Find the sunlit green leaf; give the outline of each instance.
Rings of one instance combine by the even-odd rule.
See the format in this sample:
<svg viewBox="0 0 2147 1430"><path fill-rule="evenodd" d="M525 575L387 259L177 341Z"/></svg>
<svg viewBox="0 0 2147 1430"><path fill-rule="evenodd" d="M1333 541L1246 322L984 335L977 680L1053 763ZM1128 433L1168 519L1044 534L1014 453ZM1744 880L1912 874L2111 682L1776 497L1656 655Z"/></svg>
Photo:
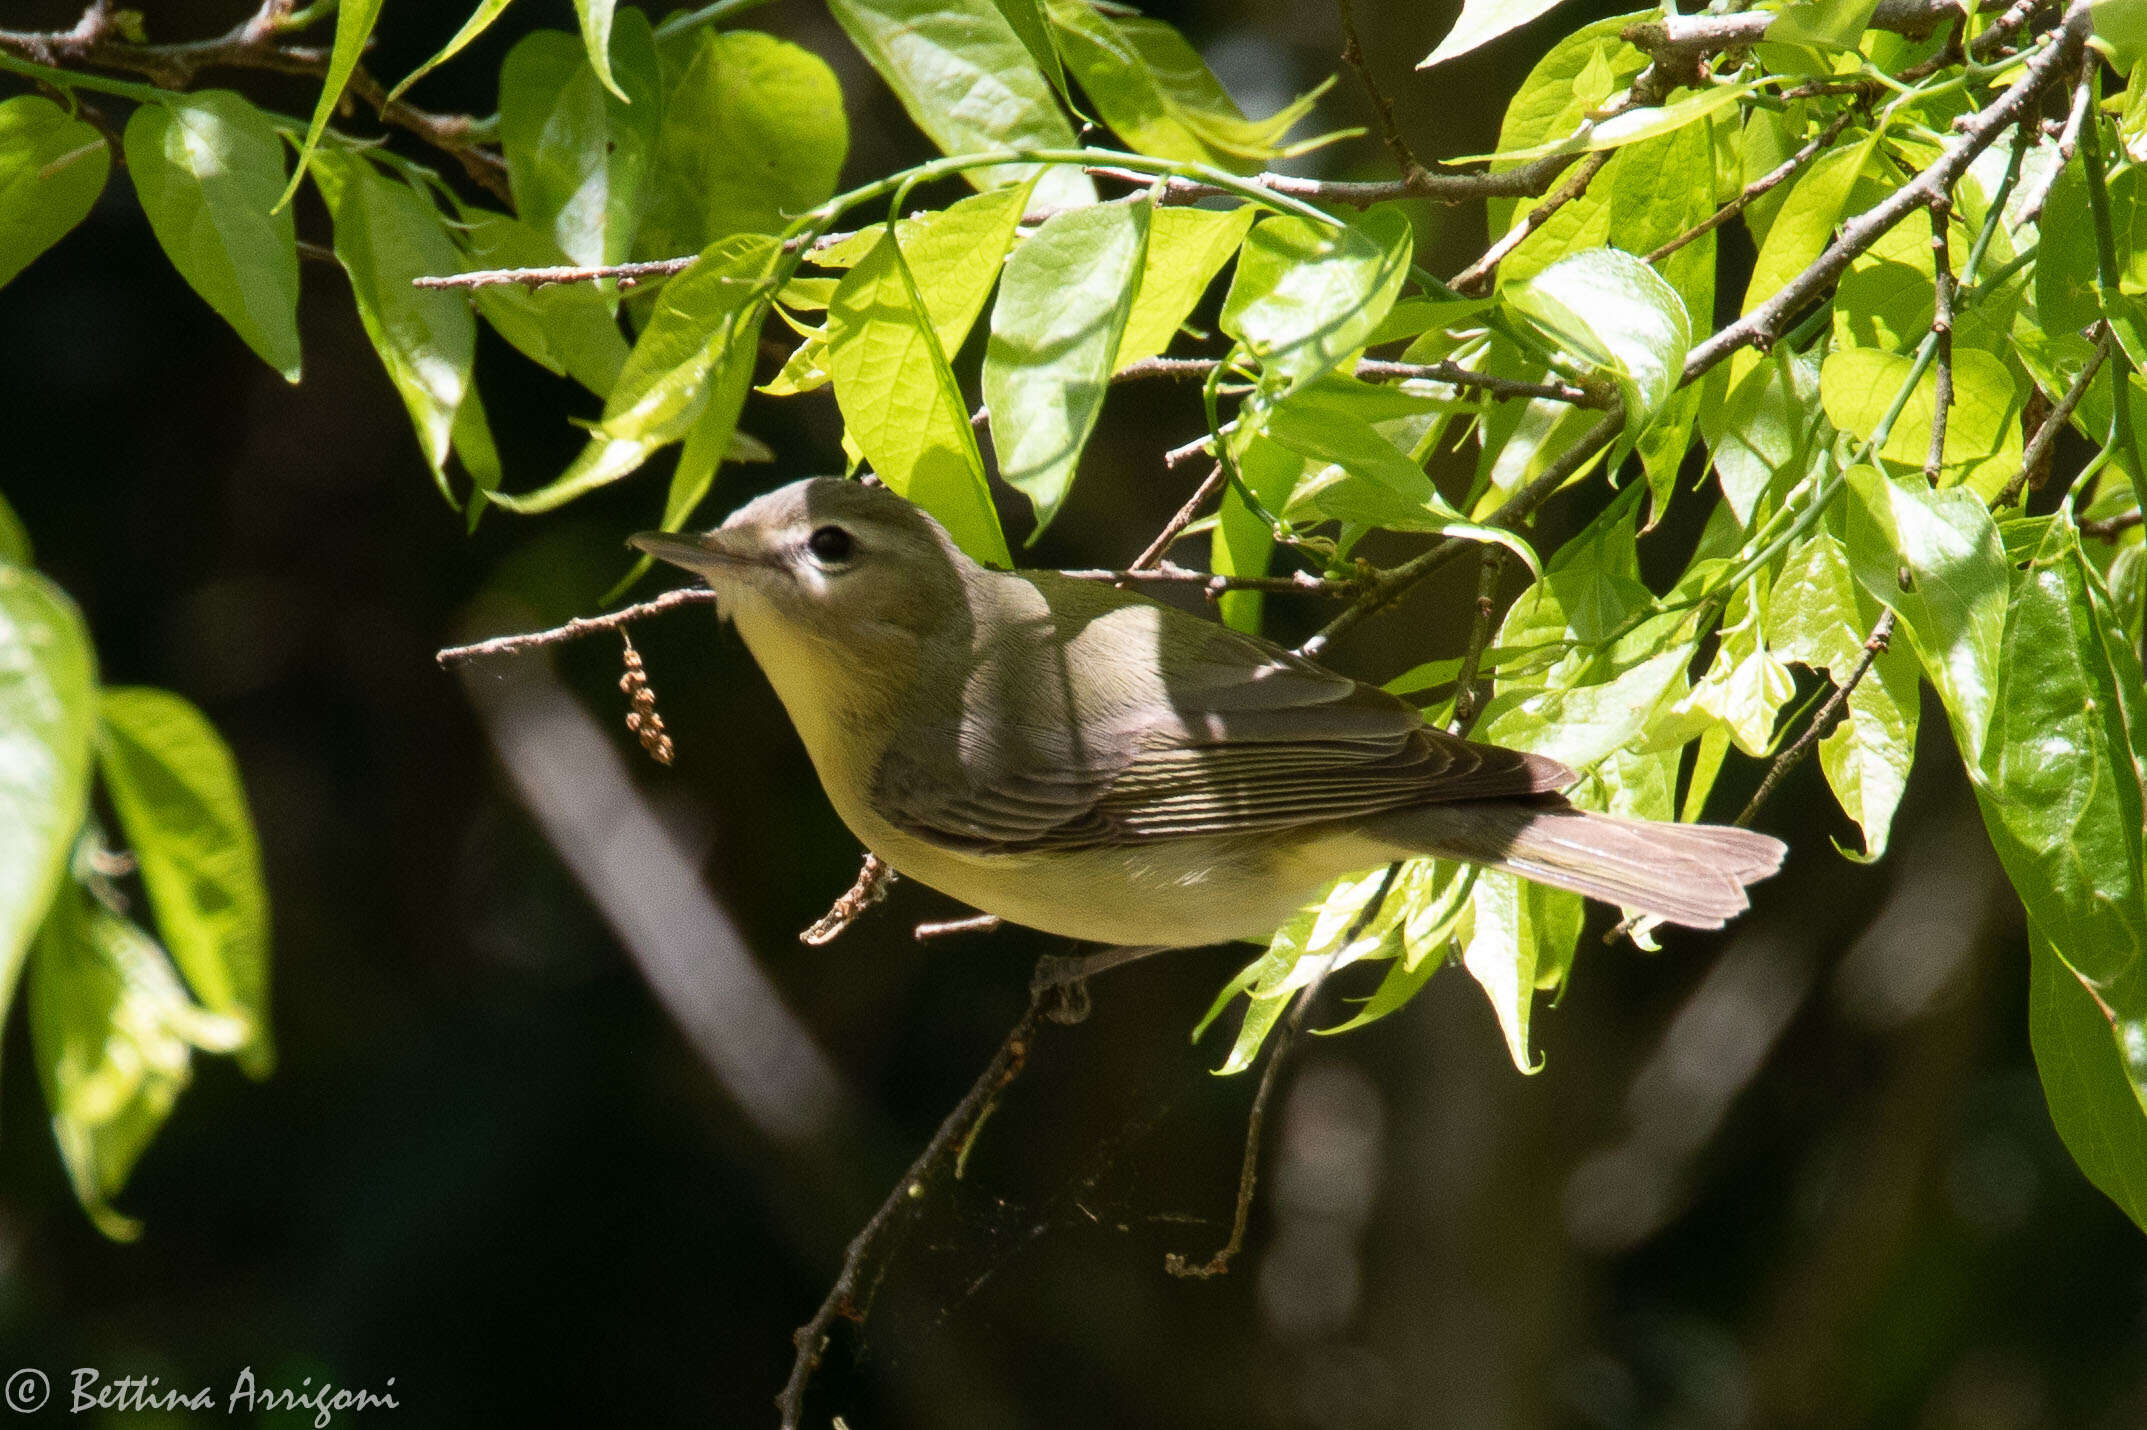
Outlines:
<svg viewBox="0 0 2147 1430"><path fill-rule="evenodd" d="M1249 205L1222 211L1166 206L1153 211L1138 288L1112 366L1114 372L1166 350L1217 274L1238 249L1257 211Z"/></svg>
<svg viewBox="0 0 2147 1430"><path fill-rule="evenodd" d="M829 0L829 9L924 133L946 154L980 153L1009 148L1066 148L1074 145L1073 131L1032 54L992 0ZM1095 201L1092 181L1073 167L1052 167L1041 174L1035 196L1043 207L1061 209ZM1037 173L1036 166L1011 164L968 170L963 177L980 188L1000 187Z"/></svg>
<svg viewBox="0 0 2147 1430"><path fill-rule="evenodd" d="M626 97L613 93L590 65L583 41L562 31L536 31L523 38L509 54L500 71L500 141L519 218L550 235L575 264L606 264L624 261L633 248L658 139L662 83L652 32L639 9L622 11L611 29L612 74Z"/></svg>
<svg viewBox="0 0 2147 1430"><path fill-rule="evenodd" d="M948 207L898 221L894 227L901 252L943 352L959 351L1000 272L1031 195L1031 185L1022 183L968 197ZM874 225L837 244L814 251L811 261L823 266L850 268L886 236L886 225Z"/></svg>
<svg viewBox="0 0 2147 1430"><path fill-rule="evenodd" d="M688 63L665 96L646 213L639 232L638 250L657 258L698 251L715 239L739 232L780 233L792 219L831 197L848 149L849 135L840 86L824 60L797 45L755 31L703 31Z"/></svg>
<svg viewBox="0 0 2147 1430"><path fill-rule="evenodd" d="M1461 11L1452 28L1418 67L1427 68L1467 53L1541 16L1556 6L1560 0L1464 0ZM1624 23L1630 23L1635 17L1620 17Z"/></svg>
<svg viewBox="0 0 2147 1430"><path fill-rule="evenodd" d="M2029 1028L2033 1052L2053 1122L2071 1154L2092 1183L2115 1201L2143 1230L2147 1230L2147 1114L2143 1114L2141 1090L2128 1065L2123 1039L2147 1037L2147 1029L2136 1022L2120 1030L2096 995L2059 956L2031 920L2030 928Z"/></svg>
<svg viewBox="0 0 2147 1430"><path fill-rule="evenodd" d="M180 275L229 323L256 353L293 383L299 380L301 361L296 315L299 281L294 226L290 209L276 207L284 185L282 141L267 116L236 92L212 89L138 107L128 122L124 140L129 172L152 230Z"/></svg>
<svg viewBox="0 0 2147 1430"><path fill-rule="evenodd" d="M1283 391L1332 369L1362 347L1387 314L1405 278L1413 249L1413 233L1404 216L1390 209L1374 209L1342 229L1291 216L1268 218L1255 226L1245 240L1221 318L1222 328L1255 356Z"/></svg>
<svg viewBox="0 0 2147 1430"><path fill-rule="evenodd" d="M588 60L596 76L605 89L622 102L631 102L636 96L632 90L622 85L615 76L614 67L621 63L613 50L615 0L574 0L581 37ZM627 14L638 16L639 12L630 8Z"/></svg>
<svg viewBox="0 0 2147 1430"><path fill-rule="evenodd" d="M0 102L0 284L4 284L85 218L103 189L110 167L110 149L96 127L68 115L45 96L24 94Z"/></svg>
<svg viewBox="0 0 2147 1430"><path fill-rule="evenodd" d="M212 1011L232 1015L245 1030L240 1059L256 1076L266 1074L272 1061L267 1015L269 912L259 850L234 756L199 710L172 692L138 687L106 689L100 704L99 767L148 894L159 934L196 998Z"/></svg>
<svg viewBox="0 0 2147 1430"><path fill-rule="evenodd" d="M388 92L387 101L392 102L398 99L413 85L434 69L451 59L478 37L504 12L511 0L481 0L464 24L442 48L422 63Z"/></svg>
<svg viewBox="0 0 2147 1430"><path fill-rule="evenodd" d="M192 1050L229 1051L247 1035L244 1023L194 1006L159 947L133 923L88 896L71 880L62 887L38 936L30 967L29 1018L33 1047L55 1138L78 1200L102 1233L116 1240L132 1240L140 1226L110 1206L190 1079Z"/></svg>
<svg viewBox="0 0 2147 1430"><path fill-rule="evenodd" d="M25 953L62 880L77 833L87 812L97 700L95 658L81 615L62 591L37 573L0 562L0 1012L9 1007Z"/></svg>
<svg viewBox="0 0 2147 1430"><path fill-rule="evenodd" d="M1603 248L1578 253L1503 291L1506 301L1564 350L1617 381L1625 399L1628 430L1635 433L1662 407L1678 384L1691 338L1690 320L1676 291L1641 259L1617 249Z"/></svg>
<svg viewBox="0 0 2147 1430"><path fill-rule="evenodd" d="M656 451L693 431L732 354L753 351L743 334L757 334L781 245L772 236L740 233L714 242L690 268L665 283L607 398L604 415L586 448L557 479L536 491L515 495L495 494L494 502L527 515L548 511L634 471ZM719 459L725 444L713 448Z"/></svg>
<svg viewBox="0 0 2147 1430"><path fill-rule="evenodd" d="M993 311L981 382L1000 476L1032 500L1039 535L1055 516L1072 481L1080 454L1097 420L1143 263L1151 204L1098 205L1053 215L1016 249L1006 265Z"/></svg>
<svg viewBox="0 0 2147 1430"><path fill-rule="evenodd" d="M341 0L336 9L336 24L327 70L292 173L274 207L281 210L289 205L317 150L320 141L369 42L384 0Z"/></svg>
<svg viewBox="0 0 2147 1430"><path fill-rule="evenodd" d="M2001 359L1979 349L1959 348L1952 357L1954 403L1949 410L1944 450L1944 482L1964 483L1987 501L2018 472L2022 460L2021 399L2009 370ZM1865 440L1872 436L1913 368L1911 357L1869 348L1847 347L1830 352L1821 373L1821 393L1828 419L1840 429ZM1937 371L1927 366L1879 451L1888 460L1921 468L1928 456L1937 391Z"/></svg>
<svg viewBox="0 0 2147 1430"><path fill-rule="evenodd" d="M1795 177L1785 199L1781 200L1755 262L1741 309L1747 313L1780 290L1789 280L1812 264L1826 248L1846 209L1852 189L1870 166L1880 135L1875 130L1859 142L1848 142L1848 136L1820 155Z"/></svg>
<svg viewBox="0 0 2147 1430"><path fill-rule="evenodd" d="M1274 529L1234 486L1222 498L1210 559L1212 569L1221 575L1266 575L1274 544ZM1258 432L1248 429L1243 436L1231 434L1240 478L1269 513L1281 510L1304 473L1305 458ZM1258 633L1265 605L1261 592L1230 591L1220 599L1220 614L1231 628Z"/></svg>
<svg viewBox="0 0 2147 1430"><path fill-rule="evenodd" d="M1844 537L1852 568L1864 591L1895 612L1923 668L1944 702L1958 742L1972 769L1979 762L1995 696L2007 601L2007 572L2002 548L1984 503L1965 489L1930 490L1919 475L1898 484L1869 466L1850 469Z"/></svg>
<svg viewBox="0 0 2147 1430"><path fill-rule="evenodd" d="M335 253L347 272L363 326L408 411L422 451L443 494L453 501L446 474L456 414L469 391L475 347L475 322L466 299L454 292L414 287L414 277L457 272L461 259L433 202L406 184L383 176L367 161L347 154L323 152L315 161L316 180L333 216Z"/></svg>
<svg viewBox="0 0 2147 1430"><path fill-rule="evenodd" d="M1102 120L1137 152L1250 174L1287 152L1284 142L1289 130L1309 111L1320 91L1307 94L1265 119L1249 121L1184 37L1165 22L1138 15L1109 16L1081 0L1048 0L1046 7L1064 66L1076 77Z"/></svg>
<svg viewBox="0 0 2147 1430"><path fill-rule="evenodd" d="M876 244L843 278L829 307L829 367L848 434L887 486L933 513L972 557L1002 566L1011 564L966 408L897 242Z"/></svg>

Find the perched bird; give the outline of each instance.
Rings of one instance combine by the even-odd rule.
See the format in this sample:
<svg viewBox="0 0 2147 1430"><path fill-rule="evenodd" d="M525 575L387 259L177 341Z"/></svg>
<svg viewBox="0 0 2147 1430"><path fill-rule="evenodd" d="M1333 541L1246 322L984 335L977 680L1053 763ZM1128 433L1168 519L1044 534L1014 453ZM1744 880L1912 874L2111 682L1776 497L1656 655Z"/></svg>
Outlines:
<svg viewBox="0 0 2147 1430"><path fill-rule="evenodd" d="M837 811L857 837L898 872L1003 919L1079 940L1179 947L1266 936L1338 876L1421 855L1468 861L1694 927L1714 927L1747 907L1745 885L1776 872L1786 850L1777 839L1738 828L1636 821L1578 810L1559 794L1577 777L1557 761L1445 734L1404 701L1258 639L1112 586L1039 571L993 571L968 558L931 516L889 491L839 478L803 479L752 501L706 534L641 533L631 544L705 578L785 706Z"/></svg>

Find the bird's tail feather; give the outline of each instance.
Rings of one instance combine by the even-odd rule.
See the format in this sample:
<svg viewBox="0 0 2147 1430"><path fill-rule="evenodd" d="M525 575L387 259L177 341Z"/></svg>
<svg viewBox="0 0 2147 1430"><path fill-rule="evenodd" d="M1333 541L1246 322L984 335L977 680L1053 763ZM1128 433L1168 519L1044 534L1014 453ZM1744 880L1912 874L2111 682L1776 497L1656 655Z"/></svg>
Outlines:
<svg viewBox="0 0 2147 1430"><path fill-rule="evenodd" d="M1749 906L1746 885L1774 874L1784 858L1786 846L1770 836L1729 826L1642 821L1585 811L1563 804L1515 800L1459 802L1419 807L1390 817L1386 830L1421 853L1464 860L1689 926L1714 929Z"/></svg>

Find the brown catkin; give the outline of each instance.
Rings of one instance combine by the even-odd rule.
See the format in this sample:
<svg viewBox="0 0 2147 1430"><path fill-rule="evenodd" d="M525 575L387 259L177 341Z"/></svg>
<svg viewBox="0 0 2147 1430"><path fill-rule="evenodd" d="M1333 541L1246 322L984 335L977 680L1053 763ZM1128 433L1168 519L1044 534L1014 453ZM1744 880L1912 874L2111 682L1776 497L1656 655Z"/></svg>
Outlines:
<svg viewBox="0 0 2147 1430"><path fill-rule="evenodd" d="M675 750L657 708L655 695L644 669L640 654L622 630L624 672L620 681L620 690L628 696L632 707L625 720L627 728L634 733L649 756L661 765L671 765Z"/></svg>

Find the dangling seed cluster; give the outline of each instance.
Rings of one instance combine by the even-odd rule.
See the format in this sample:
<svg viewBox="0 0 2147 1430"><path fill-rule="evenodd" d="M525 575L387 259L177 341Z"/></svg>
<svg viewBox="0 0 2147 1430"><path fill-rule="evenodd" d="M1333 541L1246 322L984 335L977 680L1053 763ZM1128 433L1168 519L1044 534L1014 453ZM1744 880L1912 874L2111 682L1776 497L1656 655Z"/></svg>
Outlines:
<svg viewBox="0 0 2147 1430"><path fill-rule="evenodd" d="M675 751L656 707L656 699L638 651L622 631L624 671L619 687L629 698L632 708L625 718L626 727L634 733L649 756L661 765L671 765Z"/></svg>

